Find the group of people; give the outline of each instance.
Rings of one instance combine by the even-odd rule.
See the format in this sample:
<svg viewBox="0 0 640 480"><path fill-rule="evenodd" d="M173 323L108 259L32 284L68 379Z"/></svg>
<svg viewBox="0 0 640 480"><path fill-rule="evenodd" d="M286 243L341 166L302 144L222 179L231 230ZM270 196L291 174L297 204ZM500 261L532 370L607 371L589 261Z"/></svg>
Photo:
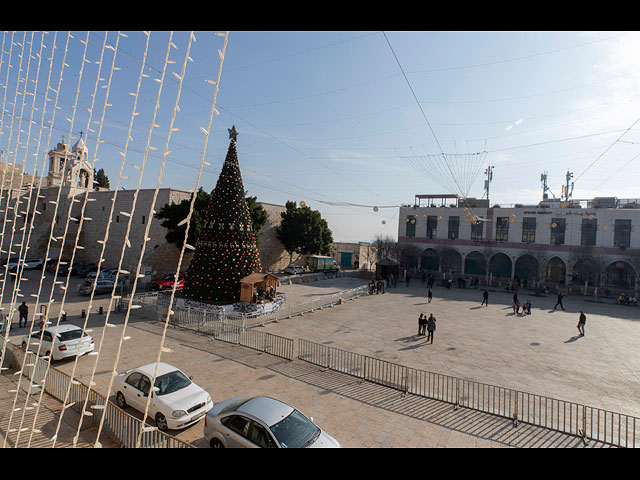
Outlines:
<svg viewBox="0 0 640 480"><path fill-rule="evenodd" d="M373 279L369 283L369 294L373 295L374 294L380 294L380 293L384 294L385 292L385 282L381 280L377 280Z"/></svg>
<svg viewBox="0 0 640 480"><path fill-rule="evenodd" d="M635 296L620 294L617 300L619 304L624 305L630 305L637 306L637 299Z"/></svg>
<svg viewBox="0 0 640 480"><path fill-rule="evenodd" d="M18 328L27 327L28 323L28 315L29 309L24 300L18 308L19 318ZM5 314L0 312L0 332L8 332L10 328L9 321L9 317ZM40 320L39 325L40 331L44 329L47 323L47 317L45 312L40 315ZM63 321L65 318L63 316Z"/></svg>
<svg viewBox="0 0 640 480"><path fill-rule="evenodd" d="M521 305L516 292L515 294L514 292L512 304L514 314L518 314L520 313L520 309L522 306L522 313L525 314L531 314L531 303L529 299L525 300L527 301Z"/></svg>
<svg viewBox="0 0 640 480"><path fill-rule="evenodd" d="M436 326L436 320L432 313L427 318L422 312L418 319L418 335L420 336L427 335L427 342L433 343L433 339Z"/></svg>

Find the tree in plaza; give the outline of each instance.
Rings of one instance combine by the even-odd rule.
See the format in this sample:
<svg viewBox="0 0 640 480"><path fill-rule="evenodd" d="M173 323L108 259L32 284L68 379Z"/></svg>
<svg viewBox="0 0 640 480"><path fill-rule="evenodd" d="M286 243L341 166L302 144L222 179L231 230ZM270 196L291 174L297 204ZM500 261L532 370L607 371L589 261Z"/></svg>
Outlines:
<svg viewBox="0 0 640 480"><path fill-rule="evenodd" d="M179 203L169 204L165 204L155 216L162 221L161 225L167 229L168 231L165 237L167 242L175 244L178 248L182 248L186 228L186 224L180 225L180 223L187 215L189 211L191 200L185 199ZM199 188L194 205L194 210L191 217L189 228L189 232L187 243L191 245L196 244L203 226L207 207L211 199L211 194L207 193L202 187ZM261 206L256 203L257 197L245 197L250 211L252 225L256 240L259 243L261 233L263 228L267 221L267 211Z"/></svg>
<svg viewBox="0 0 640 480"><path fill-rule="evenodd" d="M397 258L397 242L394 238L389 235L381 235L379 234L374 238L373 243L376 249L376 260L381 261L386 258Z"/></svg>
<svg viewBox="0 0 640 480"><path fill-rule="evenodd" d="M232 302L240 300L240 280L246 276L262 269L252 225L249 207L246 200L240 171L236 146L237 133L234 127L229 130L231 140L224 163L215 188L207 206L191 263L187 272L182 292L184 296L197 300L217 302Z"/></svg>
<svg viewBox="0 0 640 480"><path fill-rule="evenodd" d="M332 233L328 226L326 220L322 219L320 212L312 209L306 205L298 207L297 203L293 201L286 201L286 211L281 213L282 222L280 226L276 228L276 233L277 237L290 256L290 263L294 263L292 254L297 253L299 256L305 254L315 255L319 254L326 255L330 255L333 241Z"/></svg>

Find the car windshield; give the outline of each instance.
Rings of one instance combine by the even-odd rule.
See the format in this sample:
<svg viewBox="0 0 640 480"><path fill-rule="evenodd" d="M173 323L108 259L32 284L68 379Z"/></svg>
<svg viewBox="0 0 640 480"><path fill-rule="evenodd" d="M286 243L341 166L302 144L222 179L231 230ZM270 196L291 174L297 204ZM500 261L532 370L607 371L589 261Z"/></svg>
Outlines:
<svg viewBox="0 0 640 480"><path fill-rule="evenodd" d="M78 339L82 336L82 331L81 329L75 330L76 329L62 332L58 332L58 337L61 342ZM87 336L86 332L83 336Z"/></svg>
<svg viewBox="0 0 640 480"><path fill-rule="evenodd" d="M188 386L192 383L181 371L174 371L160 376L156 378L155 386L159 389L157 393L159 395L163 395L173 393Z"/></svg>
<svg viewBox="0 0 640 480"><path fill-rule="evenodd" d="M270 427L277 440L283 448L299 448L309 446L320 434L320 429L301 413L295 409L291 414L279 422Z"/></svg>

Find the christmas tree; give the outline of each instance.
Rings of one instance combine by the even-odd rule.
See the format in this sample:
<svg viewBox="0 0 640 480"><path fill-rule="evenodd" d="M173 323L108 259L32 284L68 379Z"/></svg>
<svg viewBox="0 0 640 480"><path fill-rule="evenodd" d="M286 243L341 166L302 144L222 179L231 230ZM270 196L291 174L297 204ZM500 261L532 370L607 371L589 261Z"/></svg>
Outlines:
<svg viewBox="0 0 640 480"><path fill-rule="evenodd" d="M195 247L195 252L186 275L182 292L187 298L209 302L231 302L238 301L240 296L240 280L250 274L262 269L257 248L256 237L253 231L250 212L246 199L240 171L236 146L237 133L234 126L229 130L230 142L225 161L205 214L204 223Z"/></svg>

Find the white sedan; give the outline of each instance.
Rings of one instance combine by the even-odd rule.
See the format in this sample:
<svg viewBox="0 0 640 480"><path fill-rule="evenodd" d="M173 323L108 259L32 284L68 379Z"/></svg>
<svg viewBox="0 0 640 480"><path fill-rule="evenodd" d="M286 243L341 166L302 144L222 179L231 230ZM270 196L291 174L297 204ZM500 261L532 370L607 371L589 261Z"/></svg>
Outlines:
<svg viewBox="0 0 640 480"><path fill-rule="evenodd" d="M39 351L41 355L51 356L52 361L57 361L69 357L86 354L94 350L94 339L85 332L80 327L72 325L59 325L56 333L56 327L48 327L41 331L35 331L30 334L25 335L22 340L22 347L31 351L35 352Z"/></svg>
<svg viewBox="0 0 640 480"><path fill-rule="evenodd" d="M214 406L209 394L177 368L165 363L158 363L156 379L153 389L149 388L156 369L156 364L152 363L144 366L128 370L114 378L114 389L118 406L123 409L129 406L141 412L145 411L149 393L152 390L148 415L155 420L156 426L163 431L170 429L183 429L199 421Z"/></svg>

